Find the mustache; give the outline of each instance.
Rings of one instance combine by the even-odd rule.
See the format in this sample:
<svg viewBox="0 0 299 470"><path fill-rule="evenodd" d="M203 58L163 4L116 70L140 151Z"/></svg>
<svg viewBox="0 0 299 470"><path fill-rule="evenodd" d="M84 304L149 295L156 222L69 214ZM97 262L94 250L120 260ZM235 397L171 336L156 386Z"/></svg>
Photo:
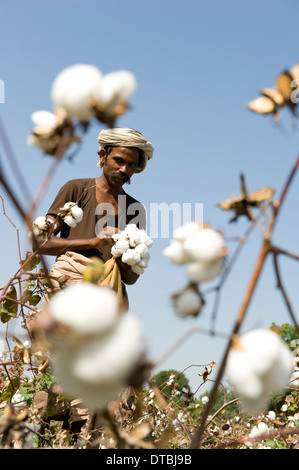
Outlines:
<svg viewBox="0 0 299 470"><path fill-rule="evenodd" d="M131 182L129 176L121 172L114 172L114 176L118 178L119 178L125 182L123 183L126 183L130 184Z"/></svg>

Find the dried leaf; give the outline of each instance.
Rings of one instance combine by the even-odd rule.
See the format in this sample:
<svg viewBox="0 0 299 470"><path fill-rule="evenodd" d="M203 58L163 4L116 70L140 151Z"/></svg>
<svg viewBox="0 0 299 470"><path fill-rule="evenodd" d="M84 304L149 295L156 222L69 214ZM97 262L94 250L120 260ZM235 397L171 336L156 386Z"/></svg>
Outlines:
<svg viewBox="0 0 299 470"><path fill-rule="evenodd" d="M249 194L247 192L243 175L241 175L241 188L242 196L237 196L233 195L229 198L219 203L218 206L222 209L227 211L231 211L235 213L234 217L229 222L234 222L242 215L246 216L250 220L252 220L251 209L253 207L257 207L263 202L269 202L271 199L275 190L269 187L262 188L253 192Z"/></svg>
<svg viewBox="0 0 299 470"><path fill-rule="evenodd" d="M247 104L247 108L254 112L261 114L269 114L273 113L276 109L276 105L274 101L270 97L266 96L261 96L251 101Z"/></svg>

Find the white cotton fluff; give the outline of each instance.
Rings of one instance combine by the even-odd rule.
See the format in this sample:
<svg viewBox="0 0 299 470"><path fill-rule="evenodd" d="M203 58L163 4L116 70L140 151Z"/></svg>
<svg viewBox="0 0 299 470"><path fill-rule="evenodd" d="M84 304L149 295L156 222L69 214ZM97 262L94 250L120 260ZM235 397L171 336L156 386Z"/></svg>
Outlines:
<svg viewBox="0 0 299 470"><path fill-rule="evenodd" d="M38 241L42 241L46 239L50 228L53 224L54 221L51 220L43 216L38 216L34 221L32 226L32 230L35 237ZM55 223L54 230L56 226L56 224Z"/></svg>
<svg viewBox="0 0 299 470"><path fill-rule="evenodd" d="M224 262L224 258L219 258L209 262L197 261L190 263L187 268L186 275L188 280L192 283L196 283L207 282L212 280L220 274L223 267Z"/></svg>
<svg viewBox="0 0 299 470"><path fill-rule="evenodd" d="M293 388L298 388L299 390L299 369L297 370L295 370L292 374L289 382L289 386Z"/></svg>
<svg viewBox="0 0 299 470"><path fill-rule="evenodd" d="M77 118L80 122L87 123L92 117L92 111L90 107L90 100L93 98L98 98L101 92L102 78L102 73L96 66L85 64L76 64L62 70L55 79L52 86L51 95L53 101L55 105L65 108L69 116Z"/></svg>
<svg viewBox="0 0 299 470"><path fill-rule="evenodd" d="M115 399L120 392L124 389L131 374L139 362L144 351L144 342L140 323L137 317L130 313L120 314L118 310L118 298L114 291L85 282L71 285L52 297L48 303L49 314L57 321L68 328L68 335L48 339L52 342L52 356L54 372L66 395L70 397L81 397L85 405L89 408L101 408L106 406L109 401Z"/></svg>
<svg viewBox="0 0 299 470"><path fill-rule="evenodd" d="M209 228L204 229L200 230L194 235L187 239L184 243L184 248L189 252L193 259L200 261L211 261L223 255L223 251L225 247L224 242L223 236L218 232L214 230Z"/></svg>
<svg viewBox="0 0 299 470"><path fill-rule="evenodd" d="M248 436L250 439L254 439L259 437L264 434L266 434L265 435L269 433L269 428L266 423L262 422L260 422L257 426L253 426L252 430L251 431ZM246 441L245 440L244 444L250 447L252 443L251 442L250 440Z"/></svg>
<svg viewBox="0 0 299 470"><path fill-rule="evenodd" d="M46 131L49 131L56 127L58 123L57 118L57 116L53 113L49 111L43 110L39 110L41 111L35 111L35 112L31 114L31 119L32 121L37 127Z"/></svg>
<svg viewBox="0 0 299 470"><path fill-rule="evenodd" d="M267 403L269 393L275 393L280 391L288 382L292 368L292 356L289 349L275 332L265 329L251 331L240 336L236 346L231 349L228 356L226 367L226 372L240 399L245 411L250 414L260 411Z"/></svg>
<svg viewBox="0 0 299 470"><path fill-rule="evenodd" d="M173 297L175 313L179 316L184 317L197 315L201 309L202 305L202 301L199 294L193 289L188 288L183 290L179 293L174 295Z"/></svg>
<svg viewBox="0 0 299 470"><path fill-rule="evenodd" d="M182 265L188 263L192 261L192 258L190 254L185 250L184 245L180 240L176 239L172 239L170 242L169 246L166 247L163 251L164 256L166 256L171 262L175 264Z"/></svg>
<svg viewBox="0 0 299 470"><path fill-rule="evenodd" d="M174 230L173 234L173 238L182 241L184 241L197 234L201 229L201 225L197 222L186 222L186 223L179 227Z"/></svg>
<svg viewBox="0 0 299 470"><path fill-rule="evenodd" d="M132 94L136 91L137 83L135 77L131 72L124 70L121 70L113 72L104 75L102 79L100 92L99 96L100 100L108 104L113 104L114 106L120 104L127 103Z"/></svg>
<svg viewBox="0 0 299 470"><path fill-rule="evenodd" d="M121 260L125 263L131 266L138 263L141 259L141 257L139 253L138 254L134 248L128 248L122 255Z"/></svg>
<svg viewBox="0 0 299 470"><path fill-rule="evenodd" d="M102 341L95 340L81 347L74 361L73 373L75 377L88 383L111 383L117 380L124 382L132 368L132 364L136 363L143 351L144 347L140 323L137 317L130 313L121 316L118 323L109 336Z"/></svg>
<svg viewBox="0 0 299 470"><path fill-rule="evenodd" d="M149 248L152 246L153 241L146 233L144 229L140 229L134 224L128 224L123 231L112 236L115 243L110 251L114 257L121 257L121 261L131 266L133 271L138 275L143 274L144 270L148 267L148 262L150 258Z"/></svg>
<svg viewBox="0 0 299 470"><path fill-rule="evenodd" d="M68 209L67 213L65 215L61 215L65 223L71 227L72 228L76 227L76 225L82 221L83 215L83 210L76 204L72 202L67 202L66 204L65 202L63 209Z"/></svg>
<svg viewBox="0 0 299 470"><path fill-rule="evenodd" d="M118 302L114 292L109 289L103 288L87 282L81 282L72 285L62 290L53 296L49 305L49 312L55 320L66 325L77 335L103 334L104 335L113 328L114 328L118 320L119 313L118 310Z"/></svg>
<svg viewBox="0 0 299 470"><path fill-rule="evenodd" d="M175 264L181 265L188 264L187 271L187 277L190 283L198 283L210 281L220 274L224 264L224 256L226 252L224 240L222 234L208 227L202 227L198 222L188 222L175 230L169 245L164 249L163 254Z"/></svg>

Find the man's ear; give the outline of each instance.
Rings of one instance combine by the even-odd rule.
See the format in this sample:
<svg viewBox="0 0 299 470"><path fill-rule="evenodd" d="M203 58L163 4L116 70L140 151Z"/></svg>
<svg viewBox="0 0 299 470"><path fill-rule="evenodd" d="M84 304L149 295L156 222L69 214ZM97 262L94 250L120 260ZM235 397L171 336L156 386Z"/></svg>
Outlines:
<svg viewBox="0 0 299 470"><path fill-rule="evenodd" d="M101 166L103 166L105 162L106 156L107 158L106 151L105 149L101 147L99 151L99 157Z"/></svg>

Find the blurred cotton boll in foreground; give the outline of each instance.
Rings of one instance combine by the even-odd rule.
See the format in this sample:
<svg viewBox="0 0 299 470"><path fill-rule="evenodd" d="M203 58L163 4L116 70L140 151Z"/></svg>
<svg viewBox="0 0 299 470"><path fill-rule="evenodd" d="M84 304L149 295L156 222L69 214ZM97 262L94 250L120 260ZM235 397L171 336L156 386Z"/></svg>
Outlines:
<svg viewBox="0 0 299 470"><path fill-rule="evenodd" d="M264 329L249 331L236 339L229 353L226 366L226 372L230 381L239 397L245 412L249 414L254 414L267 406L269 393L279 393L288 383L292 369L293 358L290 350L276 333L270 330Z"/></svg>
<svg viewBox="0 0 299 470"><path fill-rule="evenodd" d="M127 103L132 94L136 91L137 83L135 77L131 72L123 70L112 72L104 75L101 85L101 92L99 97L101 101L102 101L108 105L115 106Z"/></svg>
<svg viewBox="0 0 299 470"><path fill-rule="evenodd" d="M91 99L96 99L100 93L102 81L102 73L96 66L85 64L77 64L66 68L59 73L55 79L52 86L51 95L54 105L63 107L71 118L76 118L83 123L88 123L93 116L92 110L90 106Z"/></svg>
<svg viewBox="0 0 299 470"><path fill-rule="evenodd" d="M117 295L111 290L86 282L80 282L65 288L51 298L47 307L48 324L53 323L46 334L50 347L53 364L54 374L62 387L64 395L75 398L81 398L88 408L103 408L129 385L134 371L142 365L144 350L144 343L140 323L137 317L130 313L120 313Z"/></svg>
<svg viewBox="0 0 299 470"><path fill-rule="evenodd" d="M31 133L28 137L27 142L28 145L40 148L46 153L50 155L54 155L61 141L63 131L66 126L72 131L67 146L69 146L76 142L81 142L81 138L73 133L73 124L67 117L66 111L60 107L56 107L54 113L45 110L35 111L31 116L32 121L35 126Z"/></svg>
<svg viewBox="0 0 299 470"><path fill-rule="evenodd" d="M91 100L91 106L95 117L110 127L114 127L116 119L126 111L129 107L129 99L136 90L137 86L136 78L131 72L124 70L114 71L103 76L100 93Z"/></svg>

